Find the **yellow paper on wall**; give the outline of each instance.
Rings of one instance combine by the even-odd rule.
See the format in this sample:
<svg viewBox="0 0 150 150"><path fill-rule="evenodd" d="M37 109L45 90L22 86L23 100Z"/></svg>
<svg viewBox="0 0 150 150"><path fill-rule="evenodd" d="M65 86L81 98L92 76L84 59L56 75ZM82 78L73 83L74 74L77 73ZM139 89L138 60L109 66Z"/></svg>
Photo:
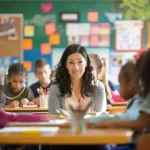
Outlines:
<svg viewBox="0 0 150 150"><path fill-rule="evenodd" d="M24 29L24 36L29 37L33 37L34 35L34 26L32 25L28 26L25 26Z"/></svg>

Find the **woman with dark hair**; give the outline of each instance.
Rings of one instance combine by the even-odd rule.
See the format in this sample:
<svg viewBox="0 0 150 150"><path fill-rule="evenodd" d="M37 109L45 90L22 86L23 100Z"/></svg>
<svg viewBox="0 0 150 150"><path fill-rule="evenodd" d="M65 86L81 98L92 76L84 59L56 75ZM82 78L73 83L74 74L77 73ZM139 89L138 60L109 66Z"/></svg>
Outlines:
<svg viewBox="0 0 150 150"><path fill-rule="evenodd" d="M98 112L102 112L106 111L106 97L105 90L104 86L102 82L94 79L92 72L93 69L90 64L90 60L85 48L82 46L75 44L68 46L63 53L61 58L57 66L56 67L55 75L55 79L52 81L50 89L49 106L49 112L52 113L56 113L56 109L57 109L61 108L67 110L65 111L69 111L69 105L72 105L75 109L84 108L84 107L88 102L92 100L93 104L88 111L90 112L94 111Z"/></svg>

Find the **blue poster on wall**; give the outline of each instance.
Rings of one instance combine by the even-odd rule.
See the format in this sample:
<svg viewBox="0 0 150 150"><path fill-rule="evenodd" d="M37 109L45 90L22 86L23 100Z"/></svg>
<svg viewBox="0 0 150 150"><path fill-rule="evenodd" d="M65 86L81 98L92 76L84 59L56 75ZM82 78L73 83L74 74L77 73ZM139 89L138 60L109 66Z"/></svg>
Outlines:
<svg viewBox="0 0 150 150"><path fill-rule="evenodd" d="M4 82L4 78L6 74L7 76L8 69L11 64L19 62L19 58L17 57L0 57L0 84L3 84Z"/></svg>

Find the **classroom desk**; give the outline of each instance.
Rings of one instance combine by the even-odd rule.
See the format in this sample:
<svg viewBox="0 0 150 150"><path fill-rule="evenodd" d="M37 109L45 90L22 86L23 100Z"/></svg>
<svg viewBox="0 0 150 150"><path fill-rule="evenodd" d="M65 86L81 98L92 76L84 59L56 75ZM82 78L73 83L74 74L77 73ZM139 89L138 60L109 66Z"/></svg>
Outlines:
<svg viewBox="0 0 150 150"><path fill-rule="evenodd" d="M1 108L5 111L10 112L48 112L48 108L25 108L19 107L21 108ZM107 110L110 110L111 108L115 109L116 107L116 109L121 108L126 108L124 107L119 107L107 106ZM118 104L118 106L119 106L119 105Z"/></svg>
<svg viewBox="0 0 150 150"><path fill-rule="evenodd" d="M69 121L62 119L54 119L56 120L52 120L48 122L11 122L7 123L7 127L32 127L30 126L39 127L44 127L57 126L61 128L70 128L70 124Z"/></svg>
<svg viewBox="0 0 150 150"><path fill-rule="evenodd" d="M111 105L114 106L125 106L129 103L127 102L112 102Z"/></svg>
<svg viewBox="0 0 150 150"><path fill-rule="evenodd" d="M3 108L3 110L8 112L23 113L31 113L29 112L38 113L49 113L47 108ZM109 111L109 114L113 114L120 113L124 112L126 109L126 107L124 106L107 106L107 111Z"/></svg>
<svg viewBox="0 0 150 150"><path fill-rule="evenodd" d="M109 114L113 114L122 113L126 111L126 106L109 106L108 108L107 106L107 111L109 111Z"/></svg>
<svg viewBox="0 0 150 150"><path fill-rule="evenodd" d="M21 108L3 108L4 111L11 112L48 112L48 108L25 108L19 107Z"/></svg>
<svg viewBox="0 0 150 150"><path fill-rule="evenodd" d="M126 129L88 129L86 133L82 134L81 133L75 134L72 133L70 129L63 129L65 128L61 129L56 133L55 134L45 133L38 134L18 133L0 133L0 144L63 144L70 145L72 144L76 145L85 144L112 144L110 143L119 144L123 144L128 143L131 139L133 132L133 131Z"/></svg>

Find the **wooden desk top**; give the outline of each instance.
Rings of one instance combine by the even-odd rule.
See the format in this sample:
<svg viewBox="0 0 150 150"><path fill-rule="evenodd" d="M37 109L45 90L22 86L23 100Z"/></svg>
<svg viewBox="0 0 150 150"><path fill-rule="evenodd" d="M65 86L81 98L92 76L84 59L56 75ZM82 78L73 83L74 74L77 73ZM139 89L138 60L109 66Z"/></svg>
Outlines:
<svg viewBox="0 0 150 150"><path fill-rule="evenodd" d="M111 105L114 106L125 106L129 103L127 102L112 102Z"/></svg>
<svg viewBox="0 0 150 150"><path fill-rule="evenodd" d="M107 106L107 111L109 111L109 114L113 114L122 113L126 111L126 106L109 106L108 108Z"/></svg>
<svg viewBox="0 0 150 150"><path fill-rule="evenodd" d="M48 122L11 122L7 123L7 127L33 127L31 126L38 127L44 127L57 126L61 128L70 128L70 124L69 121L62 119L55 119L57 120L52 120Z"/></svg>
<svg viewBox="0 0 150 150"><path fill-rule="evenodd" d="M46 132L48 133L35 134L23 133L0 133L0 144L64 144L68 145L75 144L73 145L82 144L112 144L110 143L119 144L123 144L128 143L131 139L133 133L131 130L123 129L88 129L86 133L82 134L81 133L75 134L72 133L70 129L60 129L57 133L53 134Z"/></svg>
<svg viewBox="0 0 150 150"><path fill-rule="evenodd" d="M48 112L48 108L25 108L19 107L21 108L3 108L4 111L11 112Z"/></svg>
<svg viewBox="0 0 150 150"><path fill-rule="evenodd" d="M107 107L107 109L108 111L113 110L126 110L126 106L111 106Z"/></svg>

